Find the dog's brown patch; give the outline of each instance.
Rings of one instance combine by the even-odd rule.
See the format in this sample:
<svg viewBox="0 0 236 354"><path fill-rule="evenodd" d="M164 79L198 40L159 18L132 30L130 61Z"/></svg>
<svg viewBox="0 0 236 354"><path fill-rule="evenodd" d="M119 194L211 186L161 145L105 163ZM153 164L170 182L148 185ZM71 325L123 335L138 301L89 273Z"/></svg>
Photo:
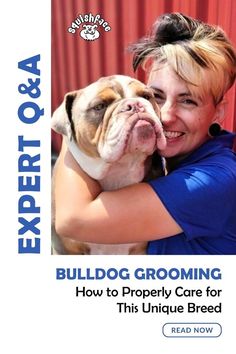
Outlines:
<svg viewBox="0 0 236 354"><path fill-rule="evenodd" d="M98 157L99 155L97 149L98 142L101 137L101 135L105 133L108 124L108 120L104 119L104 115L109 118L108 110L110 113L112 109L111 106L112 102L117 102L123 97L124 93L122 86L118 83L113 80L110 80L110 86L107 86L107 80L106 85L102 86L97 95L96 96L96 100L93 100L86 115L87 116L80 120L79 129L75 128L76 141L80 149L87 154L92 157ZM97 106L104 104L104 109L99 110ZM91 117L88 116L91 115Z"/></svg>
<svg viewBox="0 0 236 354"><path fill-rule="evenodd" d="M80 130L77 129L76 136L76 140L79 148L90 157L98 157L99 155L97 149L97 144L94 141L94 137L98 136L97 139L98 141L99 137L99 128L95 127L92 123L82 121L81 123L80 121ZM91 142L92 141L94 142L92 145Z"/></svg>

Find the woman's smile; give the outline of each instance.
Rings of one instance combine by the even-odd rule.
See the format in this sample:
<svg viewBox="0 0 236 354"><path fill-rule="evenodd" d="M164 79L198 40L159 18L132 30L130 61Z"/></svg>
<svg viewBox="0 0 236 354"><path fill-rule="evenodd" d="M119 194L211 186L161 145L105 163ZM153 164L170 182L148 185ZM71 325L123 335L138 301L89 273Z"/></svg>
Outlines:
<svg viewBox="0 0 236 354"><path fill-rule="evenodd" d="M185 134L186 133L177 131L164 130L164 134L168 142L172 142L176 140L179 141L177 140Z"/></svg>

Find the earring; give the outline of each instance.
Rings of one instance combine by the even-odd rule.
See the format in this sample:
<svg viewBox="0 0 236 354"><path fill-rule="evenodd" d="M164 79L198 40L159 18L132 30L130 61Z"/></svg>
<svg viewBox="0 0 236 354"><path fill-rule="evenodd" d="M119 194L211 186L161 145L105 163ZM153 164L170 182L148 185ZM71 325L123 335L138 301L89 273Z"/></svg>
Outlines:
<svg viewBox="0 0 236 354"><path fill-rule="evenodd" d="M221 127L219 123L212 123L209 128L208 130L208 134L211 138L212 137L218 136L221 131Z"/></svg>

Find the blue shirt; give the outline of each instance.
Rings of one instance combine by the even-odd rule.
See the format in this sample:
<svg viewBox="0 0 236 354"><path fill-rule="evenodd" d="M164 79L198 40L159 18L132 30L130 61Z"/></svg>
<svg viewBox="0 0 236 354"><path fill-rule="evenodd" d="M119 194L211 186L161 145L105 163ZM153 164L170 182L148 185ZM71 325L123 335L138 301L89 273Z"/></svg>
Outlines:
<svg viewBox="0 0 236 354"><path fill-rule="evenodd" d="M183 233L163 239L149 242L147 254L167 254L186 255L221 254L225 255L236 254L236 155L232 150L235 134L223 131L220 135L208 141L181 162L176 169L168 175L149 182L152 187L168 211L182 229Z"/></svg>

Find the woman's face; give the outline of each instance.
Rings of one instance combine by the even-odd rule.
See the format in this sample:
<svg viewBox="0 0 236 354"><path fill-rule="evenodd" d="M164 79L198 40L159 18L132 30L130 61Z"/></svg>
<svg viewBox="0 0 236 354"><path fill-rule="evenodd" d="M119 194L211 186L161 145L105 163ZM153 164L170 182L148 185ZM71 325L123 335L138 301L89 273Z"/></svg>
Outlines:
<svg viewBox="0 0 236 354"><path fill-rule="evenodd" d="M212 96L209 94L205 95L203 99L197 98L192 96L185 82L167 65L166 65L157 70L153 70L150 74L148 82L148 86L152 88L158 104L161 110L161 118L167 142L165 150L161 151L161 155L166 158L188 154L197 148L207 140L209 139L208 132L209 127L213 121L217 121L218 108L214 105Z"/></svg>

